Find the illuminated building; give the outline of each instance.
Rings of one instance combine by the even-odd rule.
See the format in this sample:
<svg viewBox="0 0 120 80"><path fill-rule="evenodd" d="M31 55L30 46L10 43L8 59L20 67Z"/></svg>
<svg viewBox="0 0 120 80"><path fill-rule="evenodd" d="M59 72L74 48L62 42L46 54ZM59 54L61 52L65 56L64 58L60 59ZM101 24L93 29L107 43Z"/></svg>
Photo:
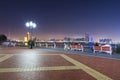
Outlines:
<svg viewBox="0 0 120 80"><path fill-rule="evenodd" d="M111 44L112 43L112 39L106 38L102 39L99 39L99 43L106 43Z"/></svg>
<svg viewBox="0 0 120 80"><path fill-rule="evenodd" d="M27 41L31 40L30 39L30 32L27 32Z"/></svg>
<svg viewBox="0 0 120 80"><path fill-rule="evenodd" d="M24 45L27 46L28 45L28 41L27 37L24 37Z"/></svg>

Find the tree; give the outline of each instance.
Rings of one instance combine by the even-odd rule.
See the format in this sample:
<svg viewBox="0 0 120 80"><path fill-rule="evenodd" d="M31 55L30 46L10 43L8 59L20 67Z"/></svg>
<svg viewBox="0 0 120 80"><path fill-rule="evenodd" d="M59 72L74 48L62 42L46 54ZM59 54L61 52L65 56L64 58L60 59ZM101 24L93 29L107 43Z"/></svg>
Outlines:
<svg viewBox="0 0 120 80"><path fill-rule="evenodd" d="M29 39L28 44L32 50L33 46L35 46L35 40L30 40Z"/></svg>
<svg viewBox="0 0 120 80"><path fill-rule="evenodd" d="M4 42L7 41L7 37L3 34L0 34L0 42Z"/></svg>

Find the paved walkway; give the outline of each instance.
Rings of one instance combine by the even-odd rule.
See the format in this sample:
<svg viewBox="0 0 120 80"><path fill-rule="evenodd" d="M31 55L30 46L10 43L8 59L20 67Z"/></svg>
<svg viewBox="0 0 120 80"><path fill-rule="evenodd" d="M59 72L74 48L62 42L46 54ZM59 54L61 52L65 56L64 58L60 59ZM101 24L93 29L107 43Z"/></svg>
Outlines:
<svg viewBox="0 0 120 80"><path fill-rule="evenodd" d="M120 64L120 60L114 59L103 58L92 56L80 55L84 53L79 54L71 54L72 53L71 50L69 54L68 50L67 53L64 51L60 50L42 49L36 49L18 48L1 48L0 51L0 80L97 80L110 80L114 79L115 80L119 80L120 78L120 69L119 71Z"/></svg>

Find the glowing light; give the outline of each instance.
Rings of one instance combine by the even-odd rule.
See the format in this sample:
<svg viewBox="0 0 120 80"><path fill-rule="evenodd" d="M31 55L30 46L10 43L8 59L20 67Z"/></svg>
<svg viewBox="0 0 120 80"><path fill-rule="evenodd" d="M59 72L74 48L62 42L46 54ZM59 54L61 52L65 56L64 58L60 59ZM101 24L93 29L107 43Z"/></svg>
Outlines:
<svg viewBox="0 0 120 80"><path fill-rule="evenodd" d="M33 26L33 22L31 20L29 23L30 26Z"/></svg>
<svg viewBox="0 0 120 80"><path fill-rule="evenodd" d="M30 25L27 21L26 26L27 27L31 26Z"/></svg>
<svg viewBox="0 0 120 80"><path fill-rule="evenodd" d="M35 27L36 29L36 24L35 23L32 24L34 29Z"/></svg>
<svg viewBox="0 0 120 80"><path fill-rule="evenodd" d="M30 29L35 28L36 28L37 25L31 21L29 22L28 22L24 25L26 25L26 27L32 28Z"/></svg>
<svg viewBox="0 0 120 80"><path fill-rule="evenodd" d="M27 37L24 37L24 45L27 46L28 45L27 41L28 43Z"/></svg>
<svg viewBox="0 0 120 80"><path fill-rule="evenodd" d="M25 38L24 36L24 42L27 42L28 41L26 36Z"/></svg>

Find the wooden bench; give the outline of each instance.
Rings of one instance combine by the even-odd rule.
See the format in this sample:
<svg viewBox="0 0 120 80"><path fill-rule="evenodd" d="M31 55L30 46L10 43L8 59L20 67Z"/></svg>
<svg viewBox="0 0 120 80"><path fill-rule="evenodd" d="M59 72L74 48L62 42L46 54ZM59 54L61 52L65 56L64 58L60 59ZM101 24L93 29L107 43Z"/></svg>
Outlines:
<svg viewBox="0 0 120 80"><path fill-rule="evenodd" d="M77 49L77 45L71 45L70 48L72 50L76 50Z"/></svg>
<svg viewBox="0 0 120 80"><path fill-rule="evenodd" d="M94 53L97 51L101 52L101 46L95 46L93 47Z"/></svg>
<svg viewBox="0 0 120 80"><path fill-rule="evenodd" d="M111 56L112 52L112 47L110 46L102 46L102 52L105 52L110 54Z"/></svg>
<svg viewBox="0 0 120 80"><path fill-rule="evenodd" d="M97 51L101 52L105 52L111 55L112 53L112 47L109 45L104 45L102 46L95 46L93 47L94 53Z"/></svg>
<svg viewBox="0 0 120 80"><path fill-rule="evenodd" d="M71 47L71 50L81 50L83 53L83 46L81 45L71 45L70 49Z"/></svg>

